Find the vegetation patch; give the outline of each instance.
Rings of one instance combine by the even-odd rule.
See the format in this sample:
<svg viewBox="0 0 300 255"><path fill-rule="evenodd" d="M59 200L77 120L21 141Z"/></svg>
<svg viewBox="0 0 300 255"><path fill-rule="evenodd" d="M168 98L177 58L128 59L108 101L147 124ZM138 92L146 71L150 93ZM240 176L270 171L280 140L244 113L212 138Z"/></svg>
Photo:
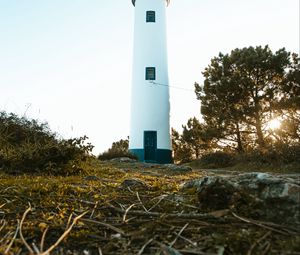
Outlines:
<svg viewBox="0 0 300 255"><path fill-rule="evenodd" d="M184 192L180 190L180 185L187 181L202 177L206 173L199 171L193 171L182 173L174 173L157 165L137 163L102 162L95 159L89 159L85 164L85 174L64 177L60 176L39 176L25 175L13 177L2 173L0 177L0 254L50 254L91 254L268 254L276 254L284 252L299 253L299 232L295 226L284 225L279 222L266 222L259 219L250 219L227 208L220 210L199 207L198 195L195 191L189 190ZM140 182L144 185L134 185Z"/></svg>
<svg viewBox="0 0 300 255"><path fill-rule="evenodd" d="M98 155L98 159L101 160L109 160L119 158L129 158L135 160L137 160L138 159L136 155L132 154L129 150L129 141L127 138L126 140L120 139L122 140L113 143L111 147L106 151Z"/></svg>
<svg viewBox="0 0 300 255"><path fill-rule="evenodd" d="M88 158L93 146L87 142L87 136L71 139L65 139L59 138L57 134L51 132L47 124L39 122L35 120L30 120L24 117L19 117L14 114L8 114L4 112L0 112L0 170L10 174L30 173L35 174L68 175L78 174L83 171L82 163Z"/></svg>

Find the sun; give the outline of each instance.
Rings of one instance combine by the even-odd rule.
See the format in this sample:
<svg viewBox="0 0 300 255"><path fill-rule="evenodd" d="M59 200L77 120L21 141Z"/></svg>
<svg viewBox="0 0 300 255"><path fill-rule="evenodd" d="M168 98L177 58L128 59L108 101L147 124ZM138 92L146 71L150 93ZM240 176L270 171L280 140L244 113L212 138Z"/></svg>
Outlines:
<svg viewBox="0 0 300 255"><path fill-rule="evenodd" d="M266 124L267 129L273 129L271 130L279 129L281 125L281 121L280 120L275 118L275 119L270 120L267 124L267 126Z"/></svg>

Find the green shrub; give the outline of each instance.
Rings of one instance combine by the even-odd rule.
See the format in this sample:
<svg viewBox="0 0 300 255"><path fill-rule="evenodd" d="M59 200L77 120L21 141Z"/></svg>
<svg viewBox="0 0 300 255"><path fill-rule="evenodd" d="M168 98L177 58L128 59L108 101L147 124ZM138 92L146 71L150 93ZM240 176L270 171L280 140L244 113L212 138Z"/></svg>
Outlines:
<svg viewBox="0 0 300 255"><path fill-rule="evenodd" d="M86 136L67 140L58 138L56 134L51 132L47 124L45 123L40 123L35 120L30 120L23 117L19 117L14 114L8 114L4 112L0 112L0 169L8 173L14 174L23 173L43 173L57 175L72 175L82 172L80 165L89 155L93 147L90 143L86 143L87 138Z"/></svg>
<svg viewBox="0 0 300 255"><path fill-rule="evenodd" d="M202 156L200 160L200 164L203 166L214 168L224 167L228 167L233 165L234 163L234 157L232 154L224 152L218 151L217 152L209 153Z"/></svg>
<svg viewBox="0 0 300 255"><path fill-rule="evenodd" d="M269 165L276 164L278 165L281 164L300 163L300 145L291 145L283 144L281 145L277 145L273 147L271 147L265 150L255 150L237 156L237 161L242 162L252 162Z"/></svg>
<svg viewBox="0 0 300 255"><path fill-rule="evenodd" d="M130 153L129 148L129 138L124 140L122 139L116 142L113 142L111 148L104 152L99 155L98 154L98 159L103 161L106 160L110 160L116 158L126 157L137 160L138 159L134 154Z"/></svg>
<svg viewBox="0 0 300 255"><path fill-rule="evenodd" d="M98 159L103 161L106 160L112 160L110 159L125 157L137 160L138 158L133 154L128 151L114 150L108 150L108 151L101 153L98 157Z"/></svg>

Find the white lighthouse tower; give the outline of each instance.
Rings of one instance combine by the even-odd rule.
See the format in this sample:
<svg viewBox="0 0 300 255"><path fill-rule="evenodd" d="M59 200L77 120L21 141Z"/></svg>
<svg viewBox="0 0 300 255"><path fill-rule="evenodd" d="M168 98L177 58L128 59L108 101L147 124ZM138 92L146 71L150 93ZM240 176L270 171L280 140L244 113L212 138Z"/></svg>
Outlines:
<svg viewBox="0 0 300 255"><path fill-rule="evenodd" d="M134 42L133 55L132 91L131 106L131 120L129 150L138 157L140 161L160 163L172 163L172 154L170 134L170 113L168 69L166 34L166 8L170 0L131 0L135 8Z"/></svg>

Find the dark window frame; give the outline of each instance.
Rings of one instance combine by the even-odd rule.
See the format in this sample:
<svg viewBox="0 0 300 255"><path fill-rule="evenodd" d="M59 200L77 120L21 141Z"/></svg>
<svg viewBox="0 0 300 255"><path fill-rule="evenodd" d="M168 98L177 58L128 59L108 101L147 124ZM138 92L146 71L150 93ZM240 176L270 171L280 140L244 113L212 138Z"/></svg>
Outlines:
<svg viewBox="0 0 300 255"><path fill-rule="evenodd" d="M145 79L148 80L156 80L156 68L154 67L146 67L145 72Z"/></svg>
<svg viewBox="0 0 300 255"><path fill-rule="evenodd" d="M155 23L156 21L156 12L154 11L147 11L146 14L146 22L149 23Z"/></svg>

